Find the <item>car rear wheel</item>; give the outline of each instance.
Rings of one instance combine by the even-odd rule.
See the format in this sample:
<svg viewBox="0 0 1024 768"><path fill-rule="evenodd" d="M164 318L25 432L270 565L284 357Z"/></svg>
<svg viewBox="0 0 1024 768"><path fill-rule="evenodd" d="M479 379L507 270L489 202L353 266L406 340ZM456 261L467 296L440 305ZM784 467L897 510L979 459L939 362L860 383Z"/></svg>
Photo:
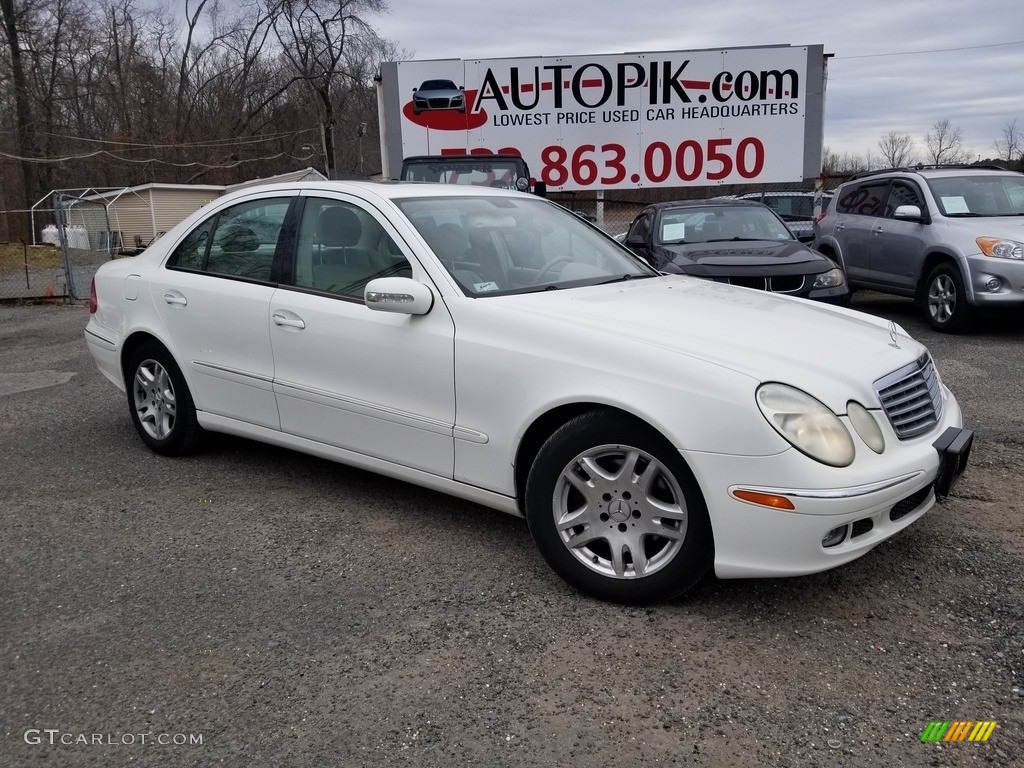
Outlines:
<svg viewBox="0 0 1024 768"><path fill-rule="evenodd" d="M175 456L188 454L196 448L204 433L198 422L193 400L179 368L167 350L154 341L139 347L131 357L128 370L128 399L132 420L142 440L154 451L161 454Z"/></svg>
<svg viewBox="0 0 1024 768"><path fill-rule="evenodd" d="M622 413L595 410L575 417L556 431L542 447L530 471L526 489L526 515L535 542L548 563L566 581L581 590L606 600L639 604L669 599L693 587L708 572L713 560L713 540L704 502L694 479L677 451L653 430Z"/></svg>
<svg viewBox="0 0 1024 768"><path fill-rule="evenodd" d="M943 263L934 268L927 279L924 305L928 322L935 330L946 333L960 333L968 330L974 319L973 308L968 304L962 278L955 264Z"/></svg>

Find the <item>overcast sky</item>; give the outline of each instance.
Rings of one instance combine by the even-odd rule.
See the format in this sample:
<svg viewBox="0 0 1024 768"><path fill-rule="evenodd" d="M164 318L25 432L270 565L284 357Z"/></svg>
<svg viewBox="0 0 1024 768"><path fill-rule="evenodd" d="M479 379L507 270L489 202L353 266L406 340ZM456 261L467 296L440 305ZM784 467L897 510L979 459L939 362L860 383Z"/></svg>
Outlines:
<svg viewBox="0 0 1024 768"><path fill-rule="evenodd" d="M823 45L829 59L825 109L825 146L835 152L879 156L878 139L891 131L910 134L923 152L924 138L936 121L945 120L963 132L963 147L984 158L995 157L994 143L1011 120L1024 130L1024 11L1019 0L836 0L706 0L636 0L614 3L608 0L390 0L390 13L369 19L381 36L396 42L416 60L447 58L464 59L667 51L778 45Z"/></svg>

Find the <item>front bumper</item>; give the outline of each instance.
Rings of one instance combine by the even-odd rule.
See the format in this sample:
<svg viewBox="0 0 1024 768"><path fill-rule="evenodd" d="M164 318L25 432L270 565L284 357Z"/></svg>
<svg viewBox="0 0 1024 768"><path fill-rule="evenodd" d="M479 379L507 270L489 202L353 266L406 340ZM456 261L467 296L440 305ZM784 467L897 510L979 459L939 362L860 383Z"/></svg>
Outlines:
<svg viewBox="0 0 1024 768"><path fill-rule="evenodd" d="M979 307L1002 308L1011 308L1024 305L1024 261L991 257L978 254L967 259L970 276L973 303Z"/></svg>
<svg viewBox="0 0 1024 768"><path fill-rule="evenodd" d="M824 467L793 450L767 457L745 457L681 452L704 490L715 541L715 572L719 578L775 577L802 575L824 571L854 560L921 518L942 495L947 495L966 467L974 434L962 428L959 408L950 396L943 419L929 434L903 442L887 435L888 448L881 456L861 449L853 466L844 469ZM741 489L774 494L791 501L792 510L772 508L735 498L731 492ZM822 539L844 527L841 539L826 548Z"/></svg>

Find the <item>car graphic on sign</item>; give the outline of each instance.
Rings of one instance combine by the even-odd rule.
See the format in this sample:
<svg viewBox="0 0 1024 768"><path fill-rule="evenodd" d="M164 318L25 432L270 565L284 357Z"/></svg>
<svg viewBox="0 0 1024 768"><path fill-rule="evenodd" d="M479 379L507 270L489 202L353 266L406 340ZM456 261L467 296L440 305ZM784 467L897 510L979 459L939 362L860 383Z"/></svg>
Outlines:
<svg viewBox="0 0 1024 768"><path fill-rule="evenodd" d="M413 90L413 111L415 115L428 110L454 110L465 113L465 102L464 87L456 86L453 81L445 79L433 79L423 81L418 88Z"/></svg>

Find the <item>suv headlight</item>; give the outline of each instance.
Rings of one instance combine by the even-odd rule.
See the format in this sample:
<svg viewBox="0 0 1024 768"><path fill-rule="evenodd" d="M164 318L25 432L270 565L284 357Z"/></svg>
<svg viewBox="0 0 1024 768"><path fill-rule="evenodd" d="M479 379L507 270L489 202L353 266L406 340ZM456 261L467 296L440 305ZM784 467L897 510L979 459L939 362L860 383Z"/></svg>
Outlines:
<svg viewBox="0 0 1024 768"><path fill-rule="evenodd" d="M836 467L845 467L852 463L855 453L854 442L849 432L838 416L822 403L805 392L783 384L768 383L760 386L756 394L756 399L761 412L776 431L801 452L822 463Z"/></svg>
<svg viewBox="0 0 1024 768"><path fill-rule="evenodd" d="M836 268L816 275L813 283L812 288L816 289L823 288L831 288L843 285L845 281L844 275L841 269Z"/></svg>
<svg viewBox="0 0 1024 768"><path fill-rule="evenodd" d="M976 242L983 254L987 256L1007 259L1024 260L1024 243L1007 239L994 237L977 237Z"/></svg>

